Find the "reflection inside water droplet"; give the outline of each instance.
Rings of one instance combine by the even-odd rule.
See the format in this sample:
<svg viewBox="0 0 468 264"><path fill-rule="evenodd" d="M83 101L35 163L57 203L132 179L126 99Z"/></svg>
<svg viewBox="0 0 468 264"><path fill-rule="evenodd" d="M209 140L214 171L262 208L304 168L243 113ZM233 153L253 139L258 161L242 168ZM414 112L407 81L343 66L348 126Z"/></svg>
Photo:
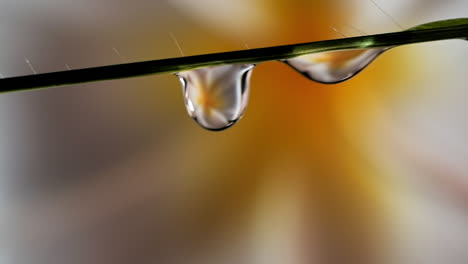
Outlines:
<svg viewBox="0 0 468 264"><path fill-rule="evenodd" d="M285 60L284 62L306 77L314 81L327 84L331 84L344 81L356 75L383 52L389 49L389 47L383 48L359 49L336 51L309 54Z"/></svg>
<svg viewBox="0 0 468 264"><path fill-rule="evenodd" d="M252 64L235 64L202 68L188 71L180 72L176 74L179 78L182 84L184 98L186 107L189 114L199 125L207 129L217 131L225 129L231 126L241 118L247 105L249 94L251 72L254 67Z"/></svg>

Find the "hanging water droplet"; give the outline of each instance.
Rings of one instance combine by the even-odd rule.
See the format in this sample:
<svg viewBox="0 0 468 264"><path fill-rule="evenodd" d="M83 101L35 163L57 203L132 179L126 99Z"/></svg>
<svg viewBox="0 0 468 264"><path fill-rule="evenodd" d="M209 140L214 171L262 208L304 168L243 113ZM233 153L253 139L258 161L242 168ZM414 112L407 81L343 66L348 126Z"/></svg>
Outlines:
<svg viewBox="0 0 468 264"><path fill-rule="evenodd" d="M250 78L254 65L250 64L236 64L232 65L228 65L209 67L176 73L182 84L184 98L186 107L189 114L199 125L209 130L217 131L225 129L231 126L241 118L246 108L249 96Z"/></svg>
<svg viewBox="0 0 468 264"><path fill-rule="evenodd" d="M327 84L332 84L341 82L349 79L360 72L376 58L385 51L389 49L389 47L383 48L357 49L350 50L334 51L310 54L284 60L284 62L306 77L314 81Z"/></svg>

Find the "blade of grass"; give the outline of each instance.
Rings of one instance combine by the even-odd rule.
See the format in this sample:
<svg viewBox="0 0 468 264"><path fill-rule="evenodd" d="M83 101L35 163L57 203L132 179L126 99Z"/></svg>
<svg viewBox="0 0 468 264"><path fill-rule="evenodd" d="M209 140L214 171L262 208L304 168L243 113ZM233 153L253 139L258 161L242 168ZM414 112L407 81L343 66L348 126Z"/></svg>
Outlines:
<svg viewBox="0 0 468 264"><path fill-rule="evenodd" d="M322 41L288 45L228 52L182 57L122 64L39 74L0 79L0 92L10 92L90 82L134 77L154 74L173 73L211 66L241 63L258 63L275 60L280 60L313 53L330 51L395 46L417 43L450 39L468 39L468 18L462 18L433 22L418 26L405 31Z"/></svg>

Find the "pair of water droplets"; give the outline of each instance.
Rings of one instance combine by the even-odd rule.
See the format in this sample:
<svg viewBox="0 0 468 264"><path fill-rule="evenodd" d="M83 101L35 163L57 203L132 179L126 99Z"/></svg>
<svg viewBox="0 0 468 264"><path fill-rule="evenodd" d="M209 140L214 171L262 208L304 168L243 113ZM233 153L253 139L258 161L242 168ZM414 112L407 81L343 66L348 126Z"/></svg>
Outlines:
<svg viewBox="0 0 468 264"><path fill-rule="evenodd" d="M216 131L228 128L237 122L243 115L248 104L250 85L250 78L255 64L233 64L218 66L208 67L177 73L182 85L185 104L189 115L201 126L206 129ZM370 49L358 49L326 52L304 55L284 60L285 63L309 79L318 82L328 84L338 83L349 79L357 74L362 70L378 56L389 48L372 48Z"/></svg>

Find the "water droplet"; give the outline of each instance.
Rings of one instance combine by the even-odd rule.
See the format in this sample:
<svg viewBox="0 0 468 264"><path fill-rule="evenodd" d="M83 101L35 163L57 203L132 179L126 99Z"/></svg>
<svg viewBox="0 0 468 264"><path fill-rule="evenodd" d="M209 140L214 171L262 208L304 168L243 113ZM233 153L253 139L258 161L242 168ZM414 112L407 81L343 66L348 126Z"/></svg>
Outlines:
<svg viewBox="0 0 468 264"><path fill-rule="evenodd" d="M184 98L186 107L189 114L199 125L209 130L218 131L228 128L238 121L244 113L247 105L249 95L250 83L250 76L255 65L249 64L235 64L228 65L209 67L176 73L182 84Z"/></svg>
<svg viewBox="0 0 468 264"><path fill-rule="evenodd" d="M306 77L314 81L327 84L332 84L341 82L349 79L360 72L376 58L385 51L389 49L389 47L383 48L358 49L337 51L317 53L305 55L285 60L284 62Z"/></svg>

